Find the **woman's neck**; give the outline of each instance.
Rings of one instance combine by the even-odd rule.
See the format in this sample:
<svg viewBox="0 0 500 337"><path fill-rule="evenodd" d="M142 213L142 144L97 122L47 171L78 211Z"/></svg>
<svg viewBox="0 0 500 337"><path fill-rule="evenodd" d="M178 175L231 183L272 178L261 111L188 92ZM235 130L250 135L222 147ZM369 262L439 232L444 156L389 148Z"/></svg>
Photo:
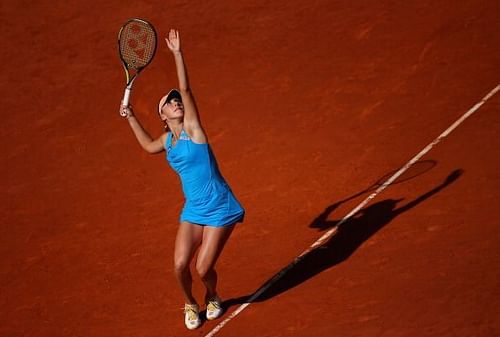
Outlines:
<svg viewBox="0 0 500 337"><path fill-rule="evenodd" d="M183 128L183 123L181 122L173 121L167 123L169 128L172 133L174 138L177 139L178 139Z"/></svg>

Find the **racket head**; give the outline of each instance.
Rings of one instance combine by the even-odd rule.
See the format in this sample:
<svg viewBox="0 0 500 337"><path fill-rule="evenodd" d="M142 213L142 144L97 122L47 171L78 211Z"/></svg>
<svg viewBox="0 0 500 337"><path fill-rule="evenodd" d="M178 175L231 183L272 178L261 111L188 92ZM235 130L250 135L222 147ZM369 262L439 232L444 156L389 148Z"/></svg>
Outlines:
<svg viewBox="0 0 500 337"><path fill-rule="evenodd" d="M118 48L120 57L127 72L127 82L130 82L128 70L133 69L138 73L151 62L155 54L157 46L157 34L152 24L142 19L134 18L127 21L121 28L118 34Z"/></svg>

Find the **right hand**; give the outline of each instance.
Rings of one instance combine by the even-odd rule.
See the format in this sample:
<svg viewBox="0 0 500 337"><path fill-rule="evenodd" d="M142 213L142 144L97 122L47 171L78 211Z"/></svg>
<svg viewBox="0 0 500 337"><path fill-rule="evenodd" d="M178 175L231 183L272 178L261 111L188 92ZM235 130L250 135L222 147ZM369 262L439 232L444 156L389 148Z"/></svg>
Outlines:
<svg viewBox="0 0 500 337"><path fill-rule="evenodd" d="M180 52L181 48L180 43L180 38L179 33L176 29L171 29L169 33L169 35L165 40L169 49L172 51L170 52L176 53Z"/></svg>
<svg viewBox="0 0 500 337"><path fill-rule="evenodd" d="M131 105L126 106L122 105L121 105L119 110L120 116L124 117L124 118L128 119L134 115Z"/></svg>

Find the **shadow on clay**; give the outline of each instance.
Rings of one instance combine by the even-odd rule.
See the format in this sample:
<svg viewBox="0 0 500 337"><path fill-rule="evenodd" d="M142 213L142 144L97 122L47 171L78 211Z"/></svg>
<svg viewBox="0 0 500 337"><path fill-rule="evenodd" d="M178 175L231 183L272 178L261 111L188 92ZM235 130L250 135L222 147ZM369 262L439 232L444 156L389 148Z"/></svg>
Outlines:
<svg viewBox="0 0 500 337"><path fill-rule="evenodd" d="M232 306L246 303L266 301L297 286L320 273L346 260L369 238L399 215L413 208L456 181L464 173L460 168L451 172L443 182L414 200L397 207L405 199L387 199L376 203L361 210L339 227L340 220L327 220L329 215L343 202L352 198L345 199L329 206L308 226L322 230L338 226L336 234L323 244L289 264L259 287L254 293L225 301L224 306L226 310ZM283 274L277 281L270 281L280 276L278 275ZM268 286L269 282L273 285Z"/></svg>

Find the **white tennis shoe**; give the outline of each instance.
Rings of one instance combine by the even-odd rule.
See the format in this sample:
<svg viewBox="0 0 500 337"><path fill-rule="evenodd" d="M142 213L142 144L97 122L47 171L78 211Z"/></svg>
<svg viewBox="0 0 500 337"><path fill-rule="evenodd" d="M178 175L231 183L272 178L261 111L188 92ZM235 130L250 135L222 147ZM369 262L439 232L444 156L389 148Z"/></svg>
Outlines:
<svg viewBox="0 0 500 337"><path fill-rule="evenodd" d="M217 295L212 298L208 300L207 299L207 303L206 316L207 320L213 320L218 318L222 315L223 311L222 306L222 301Z"/></svg>
<svg viewBox="0 0 500 337"><path fill-rule="evenodd" d="M201 320L199 316L199 306L196 304L187 304L186 302L184 309L185 319L185 324L186 326L189 330L193 330L197 328L201 325Z"/></svg>

